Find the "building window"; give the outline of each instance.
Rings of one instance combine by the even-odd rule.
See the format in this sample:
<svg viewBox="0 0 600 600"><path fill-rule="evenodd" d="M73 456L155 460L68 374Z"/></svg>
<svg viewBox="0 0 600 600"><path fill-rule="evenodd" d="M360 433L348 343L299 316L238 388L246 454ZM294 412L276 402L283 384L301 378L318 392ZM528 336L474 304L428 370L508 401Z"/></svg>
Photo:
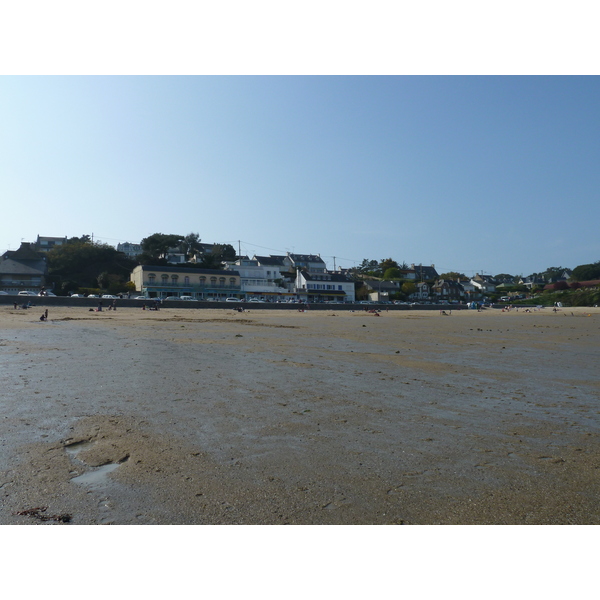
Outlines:
<svg viewBox="0 0 600 600"><path fill-rule="evenodd" d="M165 284L168 282L168 276L167 274L163 274L161 275L162 283Z"/></svg>
<svg viewBox="0 0 600 600"><path fill-rule="evenodd" d="M211 286L216 286L217 279L216 277L212 277L210 278Z"/></svg>
<svg viewBox="0 0 600 600"><path fill-rule="evenodd" d="M220 287L225 287L225 281L226 281L225 277L220 277L219 280Z"/></svg>
<svg viewBox="0 0 600 600"><path fill-rule="evenodd" d="M230 285L231 286L235 286L236 284L236 279L232 277L229 281Z"/></svg>
<svg viewBox="0 0 600 600"><path fill-rule="evenodd" d="M156 275L153 273L152 273L148 275L148 279L151 284L153 284L155 281Z"/></svg>
<svg viewBox="0 0 600 600"><path fill-rule="evenodd" d="M206 278L205 276L201 276L199 279L200 284L201 286L205 286L206 284Z"/></svg>
<svg viewBox="0 0 600 600"><path fill-rule="evenodd" d="M178 281L178 275L172 275L171 277L171 281L173 285L176 285Z"/></svg>
<svg viewBox="0 0 600 600"><path fill-rule="evenodd" d="M190 282L190 280L189 276L185 276L184 279L184 284L187 286L189 286Z"/></svg>

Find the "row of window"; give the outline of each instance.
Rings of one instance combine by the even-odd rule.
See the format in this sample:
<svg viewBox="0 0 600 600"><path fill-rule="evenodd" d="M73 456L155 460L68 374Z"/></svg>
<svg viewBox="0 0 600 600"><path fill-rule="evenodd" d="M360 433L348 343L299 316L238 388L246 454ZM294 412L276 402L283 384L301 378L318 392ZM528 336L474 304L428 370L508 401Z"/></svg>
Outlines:
<svg viewBox="0 0 600 600"><path fill-rule="evenodd" d="M218 278L214 276L209 279L211 285L216 285L217 281L219 281L220 285L224 285L226 281L225 277ZM154 284L156 281L156 274L148 274L148 280L150 284ZM172 284L177 284L179 280L179 275L171 275L170 279ZM161 278L162 283L165 284L169 282L169 275L162 273ZM206 285L207 277L200 275L199 280L200 285ZM183 281L184 285L190 285L190 276L184 276ZM229 283L232 287L236 285L236 278L229 278Z"/></svg>
<svg viewBox="0 0 600 600"><path fill-rule="evenodd" d="M326 290L336 290L336 288L336 286L332 284L314 284L308 283L307 285L307 289ZM343 289L342 285L338 285L337 290L341 291L343 291Z"/></svg>

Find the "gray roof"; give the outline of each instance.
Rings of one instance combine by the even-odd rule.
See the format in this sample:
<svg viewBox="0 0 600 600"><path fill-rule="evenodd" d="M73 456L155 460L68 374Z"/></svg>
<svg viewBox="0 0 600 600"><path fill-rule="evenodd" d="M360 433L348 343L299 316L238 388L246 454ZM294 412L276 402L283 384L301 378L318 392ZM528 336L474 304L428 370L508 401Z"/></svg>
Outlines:
<svg viewBox="0 0 600 600"><path fill-rule="evenodd" d="M422 279L426 280L435 279L439 278L439 275L433 266L415 265L411 267L415 272L418 279Z"/></svg>
<svg viewBox="0 0 600 600"><path fill-rule="evenodd" d="M6 251L2 256L2 258L8 258L16 260L25 260L29 261L33 260L35 261L40 260L44 261L41 254L36 251L32 246L32 244L28 243L22 242L20 247L16 250L12 251Z"/></svg>
<svg viewBox="0 0 600 600"><path fill-rule="evenodd" d="M389 281L364 280L365 285L373 290L378 291L399 291L400 287L397 282Z"/></svg>
<svg viewBox="0 0 600 600"><path fill-rule="evenodd" d="M286 265L283 263L284 256L277 256L273 255L269 256L259 256L255 255L253 260L257 260L261 266L278 266L282 267Z"/></svg>
<svg viewBox="0 0 600 600"><path fill-rule="evenodd" d="M0 261L0 274L21 275L44 275L46 271L46 263L42 260L22 262L8 258Z"/></svg>
<svg viewBox="0 0 600 600"><path fill-rule="evenodd" d="M302 270L302 274L304 278L308 281L320 281L343 282L352 282L352 280L343 274L333 273L315 274Z"/></svg>
<svg viewBox="0 0 600 600"><path fill-rule="evenodd" d="M289 253L289 257L294 263L301 262L325 263L320 256L316 255L308 254L301 254Z"/></svg>

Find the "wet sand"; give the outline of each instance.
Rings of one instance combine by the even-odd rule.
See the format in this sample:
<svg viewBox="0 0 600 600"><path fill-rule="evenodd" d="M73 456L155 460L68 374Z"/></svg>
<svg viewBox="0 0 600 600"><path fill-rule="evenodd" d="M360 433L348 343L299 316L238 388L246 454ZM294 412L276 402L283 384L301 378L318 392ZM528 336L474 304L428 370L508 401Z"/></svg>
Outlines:
<svg viewBox="0 0 600 600"><path fill-rule="evenodd" d="M544 309L538 312L464 311L441 317L438 311L384 311L379 318L365 312L252 310L242 315L226 309L144 311L120 307L117 312L93 313L84 308L51 308L49 323L38 321L42 309L20 310L0 306L1 407L0 524L58 524L60 515L69 515L71 524L597 524L600 520L599 378L600 309ZM43 507L45 511L22 516L15 513Z"/></svg>

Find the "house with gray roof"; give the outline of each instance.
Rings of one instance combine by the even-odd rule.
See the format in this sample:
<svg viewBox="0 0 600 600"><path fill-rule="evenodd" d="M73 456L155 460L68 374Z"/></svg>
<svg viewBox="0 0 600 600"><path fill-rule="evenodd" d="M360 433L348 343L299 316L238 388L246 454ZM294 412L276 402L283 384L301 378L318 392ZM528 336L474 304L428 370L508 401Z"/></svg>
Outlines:
<svg viewBox="0 0 600 600"><path fill-rule="evenodd" d="M302 269L297 271L295 291L298 299L308 302L331 302L335 301L346 302L355 302L355 290L354 281L344 275L333 272L311 272L306 269Z"/></svg>
<svg viewBox="0 0 600 600"><path fill-rule="evenodd" d="M438 279L439 275L436 270L434 265L428 266L411 264L411 271L414 271L415 275L415 279L418 281L433 281Z"/></svg>
<svg viewBox="0 0 600 600"><path fill-rule="evenodd" d="M326 263L321 259L320 255L287 253L287 256L283 257L284 263L290 271L301 269L304 269L311 273L326 273Z"/></svg>
<svg viewBox="0 0 600 600"><path fill-rule="evenodd" d="M35 251L35 244L27 243L23 242L18 250L5 252L0 259L0 290L4 291L10 294L18 294L19 291L31 291L37 294L46 286L46 280L48 272L46 257L41 253Z"/></svg>

